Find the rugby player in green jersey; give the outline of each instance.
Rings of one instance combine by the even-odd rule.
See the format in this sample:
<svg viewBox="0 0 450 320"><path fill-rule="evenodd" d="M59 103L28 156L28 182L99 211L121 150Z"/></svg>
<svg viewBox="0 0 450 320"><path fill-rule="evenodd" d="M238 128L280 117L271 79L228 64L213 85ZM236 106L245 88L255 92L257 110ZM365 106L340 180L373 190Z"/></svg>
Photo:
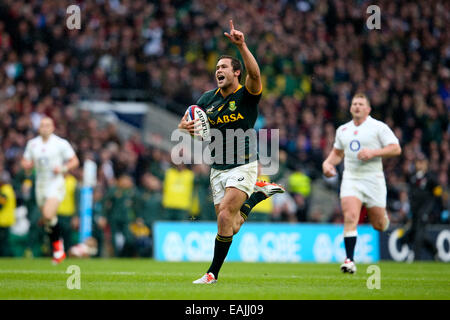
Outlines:
<svg viewBox="0 0 450 320"><path fill-rule="evenodd" d="M211 151L214 161L211 167L210 179L218 225L218 233L215 240L214 256L211 264L204 276L192 283L199 284L211 284L217 281L219 271L226 257L233 238L247 218L250 211L256 204L276 193L281 193L285 190L277 184L257 181L257 156L256 143L252 143L248 137L227 139L227 130L240 130L244 132L254 127L258 112L257 108L262 92L262 87L260 71L257 62L245 43L244 34L234 28L232 20L230 20L230 32L223 33L238 49L243 59L247 73L244 86L240 84L242 72L242 67L239 60L230 56L221 56L217 62L215 75L218 88L203 94L197 102L198 106L206 112L212 130L217 130L222 133L225 152L221 153L215 153L216 149ZM186 113L179 123L178 128L186 130L192 134L196 134L196 120L188 121Z"/></svg>

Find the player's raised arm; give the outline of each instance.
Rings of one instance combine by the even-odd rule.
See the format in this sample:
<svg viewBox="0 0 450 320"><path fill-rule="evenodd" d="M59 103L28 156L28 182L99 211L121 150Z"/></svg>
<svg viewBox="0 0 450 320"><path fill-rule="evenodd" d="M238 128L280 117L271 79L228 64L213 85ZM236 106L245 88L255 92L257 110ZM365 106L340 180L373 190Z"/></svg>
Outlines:
<svg viewBox="0 0 450 320"><path fill-rule="evenodd" d="M245 85L249 92L253 94L259 94L262 89L262 85L260 71L258 64L256 60L246 45L245 40L244 34L240 31L234 29L233 21L230 19L230 33L224 32L225 36L230 39L231 42L236 45L242 56L247 73Z"/></svg>
<svg viewBox="0 0 450 320"><path fill-rule="evenodd" d="M324 161L322 165L323 173L326 177L331 177L336 175L336 171L335 166L337 165L343 160L344 156L344 151L339 149L333 148L326 160Z"/></svg>

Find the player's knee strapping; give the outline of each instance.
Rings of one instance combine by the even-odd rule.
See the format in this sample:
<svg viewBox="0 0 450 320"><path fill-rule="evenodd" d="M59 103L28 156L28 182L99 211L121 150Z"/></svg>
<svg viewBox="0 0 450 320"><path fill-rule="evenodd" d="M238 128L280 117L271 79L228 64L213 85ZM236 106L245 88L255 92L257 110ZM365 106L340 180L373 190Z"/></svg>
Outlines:
<svg viewBox="0 0 450 320"><path fill-rule="evenodd" d="M45 229L46 231L49 235L51 242L53 242L59 240L60 236L60 230L57 215L50 220L47 221L45 225Z"/></svg>
<svg viewBox="0 0 450 320"><path fill-rule="evenodd" d="M57 225L58 221L58 217L56 216L51 219L46 221L44 225L44 228L47 233L52 233L53 231L53 227L55 227Z"/></svg>
<svg viewBox="0 0 450 320"><path fill-rule="evenodd" d="M390 220L386 212L385 215L385 224L382 230L383 232L387 231L390 225Z"/></svg>

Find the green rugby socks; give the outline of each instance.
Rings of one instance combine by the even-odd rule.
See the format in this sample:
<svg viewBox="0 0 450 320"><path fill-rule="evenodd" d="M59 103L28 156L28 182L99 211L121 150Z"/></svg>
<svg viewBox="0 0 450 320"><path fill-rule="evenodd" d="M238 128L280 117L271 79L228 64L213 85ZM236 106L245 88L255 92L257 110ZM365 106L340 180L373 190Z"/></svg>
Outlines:
<svg viewBox="0 0 450 320"><path fill-rule="evenodd" d="M257 205L260 202L266 199L267 198L265 194L261 192L254 192L244 203L240 210L240 213L244 220L247 220L249 214L253 207Z"/></svg>
<svg viewBox="0 0 450 320"><path fill-rule="evenodd" d="M223 263L228 253L229 249L231 245L233 236L222 236L218 234L217 235L215 241L214 255L212 263L210 267L207 272L208 274L209 272L213 273L216 279L218 278L218 274Z"/></svg>

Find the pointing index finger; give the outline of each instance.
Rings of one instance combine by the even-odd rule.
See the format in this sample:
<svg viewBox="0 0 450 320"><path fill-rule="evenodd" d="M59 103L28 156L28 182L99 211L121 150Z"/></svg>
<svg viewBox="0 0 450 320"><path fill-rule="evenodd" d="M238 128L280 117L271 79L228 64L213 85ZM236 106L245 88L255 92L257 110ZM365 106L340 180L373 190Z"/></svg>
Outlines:
<svg viewBox="0 0 450 320"><path fill-rule="evenodd" d="M229 20L230 26L230 30L234 30L234 27L232 19Z"/></svg>

